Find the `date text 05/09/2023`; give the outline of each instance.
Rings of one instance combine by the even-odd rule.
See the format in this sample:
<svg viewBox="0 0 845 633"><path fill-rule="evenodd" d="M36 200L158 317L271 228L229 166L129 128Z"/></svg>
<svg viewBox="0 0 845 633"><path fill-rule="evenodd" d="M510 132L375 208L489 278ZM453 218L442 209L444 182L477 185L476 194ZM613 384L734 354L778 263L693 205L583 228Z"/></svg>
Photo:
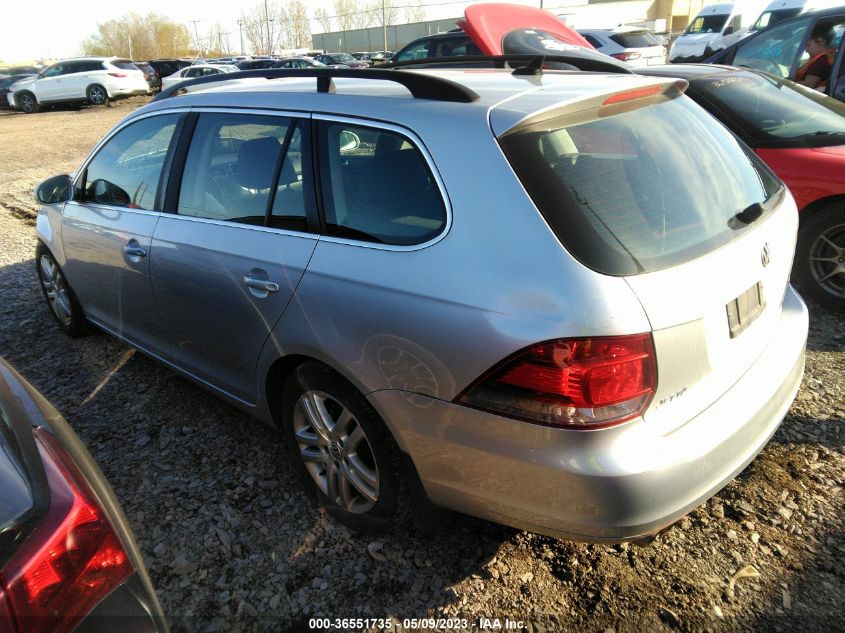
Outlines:
<svg viewBox="0 0 845 633"><path fill-rule="evenodd" d="M365 630L394 631L398 632L426 629L453 630L516 631L525 630L525 621L510 618L486 617L480 617L475 619L459 618L404 618L400 620L390 617L386 618L310 618L308 622L309 629L325 631L336 630Z"/></svg>

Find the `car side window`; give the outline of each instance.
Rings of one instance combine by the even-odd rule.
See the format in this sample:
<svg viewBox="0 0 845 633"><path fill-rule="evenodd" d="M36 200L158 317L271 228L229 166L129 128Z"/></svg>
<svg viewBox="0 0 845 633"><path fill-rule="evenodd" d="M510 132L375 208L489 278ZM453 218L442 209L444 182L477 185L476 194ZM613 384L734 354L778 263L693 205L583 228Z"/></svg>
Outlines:
<svg viewBox="0 0 845 633"><path fill-rule="evenodd" d="M401 52L397 57L397 61L405 61L425 58L429 56L429 50L432 44L431 40L424 40Z"/></svg>
<svg viewBox="0 0 845 633"><path fill-rule="evenodd" d="M279 163L291 123L291 118L232 113L201 113L195 129L184 167L177 211L179 215L258 225L264 225L280 167ZM289 166L285 173L285 184L292 187L293 183Z"/></svg>
<svg viewBox="0 0 845 633"><path fill-rule="evenodd" d="M393 131L345 123L324 121L319 124L319 152L322 193L327 232L333 236L394 245L410 245L424 243L439 234L446 225L446 209L435 180L419 149L407 138Z"/></svg>
<svg viewBox="0 0 845 633"><path fill-rule="evenodd" d="M765 71L782 78L790 77L796 66L796 62L802 51L801 46L804 42L811 22L810 17L792 22L778 24L768 29L752 39L738 46L731 65L751 68Z"/></svg>
<svg viewBox="0 0 845 633"><path fill-rule="evenodd" d="M597 49L601 47L602 46L598 39L593 36L589 34L582 34L582 35L588 42L590 44L595 48Z"/></svg>
<svg viewBox="0 0 845 633"><path fill-rule="evenodd" d="M143 119L124 128L107 141L86 168L84 179L84 201L107 205L137 209L154 210L157 192L166 155L171 144L180 114L167 114Z"/></svg>
<svg viewBox="0 0 845 633"><path fill-rule="evenodd" d="M42 77L45 78L55 77L63 74L63 65L58 64L48 68L43 72Z"/></svg>

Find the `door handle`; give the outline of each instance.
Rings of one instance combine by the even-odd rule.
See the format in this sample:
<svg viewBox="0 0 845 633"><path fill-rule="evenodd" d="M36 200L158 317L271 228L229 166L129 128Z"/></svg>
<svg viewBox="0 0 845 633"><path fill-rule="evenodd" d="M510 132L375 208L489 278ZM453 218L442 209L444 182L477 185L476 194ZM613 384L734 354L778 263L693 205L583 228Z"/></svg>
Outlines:
<svg viewBox="0 0 845 633"><path fill-rule="evenodd" d="M147 250L141 247L126 245L124 247L124 251L128 256L145 257L147 254Z"/></svg>
<svg viewBox="0 0 845 633"><path fill-rule="evenodd" d="M251 288L267 292L279 292L279 284L273 281L258 279L246 274L243 278L245 285Z"/></svg>

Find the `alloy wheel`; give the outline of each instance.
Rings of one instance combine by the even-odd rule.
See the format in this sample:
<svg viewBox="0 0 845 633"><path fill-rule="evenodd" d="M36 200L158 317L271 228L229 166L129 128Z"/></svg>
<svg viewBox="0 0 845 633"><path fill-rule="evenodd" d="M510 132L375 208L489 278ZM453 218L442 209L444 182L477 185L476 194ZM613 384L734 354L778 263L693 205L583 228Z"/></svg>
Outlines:
<svg viewBox="0 0 845 633"><path fill-rule="evenodd" d="M816 282L827 292L839 298L845 298L845 224L841 224L830 227L818 236L810 248L809 259L810 270Z"/></svg>
<svg viewBox="0 0 845 633"><path fill-rule="evenodd" d="M34 97L29 94L25 93L19 97L20 107L23 112L28 113L34 110L35 102Z"/></svg>
<svg viewBox="0 0 845 633"><path fill-rule="evenodd" d="M101 105L105 103L107 99L107 94L104 88L100 86L92 86L89 90L89 99L93 105Z"/></svg>
<svg viewBox="0 0 845 633"><path fill-rule="evenodd" d="M294 435L302 459L308 472L323 494L340 507L352 513L366 513L377 503L379 494L379 476L372 449L362 426L348 409L329 394L320 391L306 390L296 402L293 419Z"/></svg>
<svg viewBox="0 0 845 633"><path fill-rule="evenodd" d="M42 255L39 261L41 273L41 281L51 308L60 322L66 326L70 325L72 317L72 308L67 284L58 266L52 258L47 255Z"/></svg>

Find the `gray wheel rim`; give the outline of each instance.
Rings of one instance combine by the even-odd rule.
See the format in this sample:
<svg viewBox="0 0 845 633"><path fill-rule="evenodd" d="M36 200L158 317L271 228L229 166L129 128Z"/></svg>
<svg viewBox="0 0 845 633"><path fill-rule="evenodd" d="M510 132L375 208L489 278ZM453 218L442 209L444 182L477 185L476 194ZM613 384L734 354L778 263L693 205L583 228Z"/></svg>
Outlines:
<svg viewBox="0 0 845 633"><path fill-rule="evenodd" d="M106 100L107 96L105 91L102 87L98 86L94 86L89 89L89 100L95 105L102 105Z"/></svg>
<svg viewBox="0 0 845 633"><path fill-rule="evenodd" d="M28 112L32 110L34 105L34 98L27 94L25 94L20 97L21 108L24 112Z"/></svg>
<svg viewBox="0 0 845 633"><path fill-rule="evenodd" d="M41 282L51 308L58 319L66 326L70 324L72 317L72 309L70 300L68 287L60 270L54 261L48 255L42 255L39 262L41 273Z"/></svg>
<svg viewBox="0 0 845 633"><path fill-rule="evenodd" d="M810 270L817 283L827 292L839 298L845 298L845 224L841 224L829 228L818 236L811 247L809 255Z"/></svg>
<svg viewBox="0 0 845 633"><path fill-rule="evenodd" d="M296 402L293 419L294 432L300 456L310 475L321 491L333 502L345 510L358 514L367 512L377 503L379 492L379 477L371 447L363 428L350 411L328 393L308 389Z"/></svg>

